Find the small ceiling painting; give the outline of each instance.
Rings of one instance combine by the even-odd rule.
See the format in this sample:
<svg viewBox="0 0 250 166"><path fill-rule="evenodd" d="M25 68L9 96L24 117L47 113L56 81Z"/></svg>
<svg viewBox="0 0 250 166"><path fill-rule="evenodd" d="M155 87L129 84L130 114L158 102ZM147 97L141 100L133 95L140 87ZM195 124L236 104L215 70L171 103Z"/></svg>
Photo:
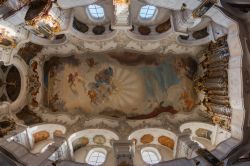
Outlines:
<svg viewBox="0 0 250 166"><path fill-rule="evenodd" d="M50 135L48 131L40 131L33 134L34 143L37 143L41 141L46 140L50 137Z"/></svg>
<svg viewBox="0 0 250 166"><path fill-rule="evenodd" d="M96 144L101 145L105 143L106 142L106 138L102 135L97 135L93 138L93 142Z"/></svg>
<svg viewBox="0 0 250 166"><path fill-rule="evenodd" d="M145 134L147 135L143 135L140 140L142 144L147 144L151 143L154 139L154 137L150 134Z"/></svg>
<svg viewBox="0 0 250 166"><path fill-rule="evenodd" d="M161 136L158 138L158 142L162 145L167 147L173 150L174 148L174 144L175 144L173 139L170 138L166 136Z"/></svg>

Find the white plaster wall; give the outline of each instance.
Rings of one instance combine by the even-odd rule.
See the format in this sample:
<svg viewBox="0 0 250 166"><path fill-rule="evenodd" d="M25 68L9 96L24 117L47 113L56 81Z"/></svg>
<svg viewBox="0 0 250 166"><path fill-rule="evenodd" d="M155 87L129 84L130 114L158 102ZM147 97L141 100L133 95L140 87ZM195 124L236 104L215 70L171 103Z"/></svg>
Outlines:
<svg viewBox="0 0 250 166"><path fill-rule="evenodd" d="M13 140L18 143L23 145L28 149L30 149L29 138L28 140L27 130L25 130L21 132L11 138Z"/></svg>
<svg viewBox="0 0 250 166"><path fill-rule="evenodd" d="M229 138L231 137L231 133L227 131L226 131L223 129L217 126L215 127L217 127L217 131L216 135L214 139L215 140L214 144L217 145Z"/></svg>
<svg viewBox="0 0 250 166"><path fill-rule="evenodd" d="M30 152L34 154L37 154L45 151L43 150L47 150L45 149L50 145L54 143L50 138L49 140L45 140L41 141L34 145Z"/></svg>
<svg viewBox="0 0 250 166"><path fill-rule="evenodd" d="M76 162L82 163L86 163L87 162L86 159L88 152L92 149L88 147L83 147L79 149L74 152L73 160Z"/></svg>

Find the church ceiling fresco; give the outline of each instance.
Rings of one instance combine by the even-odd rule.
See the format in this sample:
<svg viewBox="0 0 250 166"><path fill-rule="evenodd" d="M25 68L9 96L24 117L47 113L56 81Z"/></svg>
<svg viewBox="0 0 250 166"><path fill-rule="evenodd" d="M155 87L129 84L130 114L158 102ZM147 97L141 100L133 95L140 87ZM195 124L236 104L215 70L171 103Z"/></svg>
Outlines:
<svg viewBox="0 0 250 166"><path fill-rule="evenodd" d="M116 117L126 116L131 119L142 119L154 117L163 112L168 112L175 115L179 112L190 112L197 102L197 98L193 88L193 84L192 79L197 70L197 65L195 60L189 56L173 55L164 56L158 55L146 55L133 53L125 51L121 53L113 52L84 54L63 58L58 58L54 57L45 63L44 68L44 79L46 95L45 100L46 105L50 108L52 112L64 112L73 113L81 112L87 115L94 114L106 115Z"/></svg>

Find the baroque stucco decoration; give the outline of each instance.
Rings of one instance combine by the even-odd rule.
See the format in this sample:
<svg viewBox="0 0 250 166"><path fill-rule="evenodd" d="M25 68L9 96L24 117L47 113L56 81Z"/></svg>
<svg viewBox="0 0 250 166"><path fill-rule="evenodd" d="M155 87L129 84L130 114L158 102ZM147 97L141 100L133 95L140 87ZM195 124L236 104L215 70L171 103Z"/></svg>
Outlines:
<svg viewBox="0 0 250 166"><path fill-rule="evenodd" d="M207 122L211 121L202 110L198 102L190 100L191 96L190 93L182 92L179 98L181 102L187 105L184 110L177 113L172 113L182 109L171 109L159 101L156 110L162 111L162 113L147 119L146 117L153 114L146 114L141 117L133 116L126 117L126 115L119 112L112 112L112 116L108 117L104 114L96 116L83 115L66 112L56 111L62 109L48 107L44 101L44 96L47 96L45 89L43 66L53 57L59 57L59 59L73 55L81 56L84 54L91 54L94 52L107 52L117 49L148 53L153 52L160 57L165 58L172 54L182 54L186 53L194 56L204 49L204 46L197 46L199 43L206 44L212 40L215 40L227 32L213 24L209 24L206 32L210 34L199 40L190 41L191 37L186 41L178 40L179 34L190 35L185 30L193 25L185 24L181 17L190 14L191 9L199 5L200 2L192 0L194 5L190 5L191 1L187 3L189 7L188 11L182 12L177 11L171 14L170 20L171 26L168 30L159 35L150 32L149 36L142 36L135 32L115 29L112 32L106 33L106 24L104 33L98 36L77 32L71 24L75 13L68 12L64 11L62 15L66 16L65 23L69 23L68 29L62 26L61 32L65 34L64 40L46 40L29 33L21 27L10 25L5 21L2 23L20 32L13 38L17 43L16 48L1 48L1 55L0 60L6 64L11 64L20 57L17 53L19 48L23 47L25 42L35 42L33 43L44 45L43 50L37 54L30 65L31 71L27 70L28 66L23 65L22 77L27 83L28 78L31 85L29 90L34 93L29 98L29 104L37 115L40 116L45 123L52 122L65 125L68 129L72 129L67 134L69 135L75 132L82 130L82 128L89 129L93 128L108 129L115 132L126 140L129 133L139 129L154 127L159 128L164 128L175 133L181 137L179 126L184 123L197 120ZM106 94L110 93L109 88L114 85L108 85L111 81L115 71L113 66L105 66L94 74L98 77L89 83L94 86L88 89L90 93L87 95L93 100L92 104L101 104L106 98ZM239 109L240 101L235 99L239 91L232 91L232 86L241 85L239 80L231 78L238 74L231 69L228 72L229 78L229 84L230 98L232 105L233 118L232 119L232 135L235 136L240 133L239 124L235 120L235 108ZM234 57L229 57L238 59L234 56L242 54L232 47L237 46L237 40L231 41L237 34L233 21L226 16L226 21L221 23L225 27L230 27L228 32L232 32L233 36L228 36L229 46L231 53ZM174 146L179 146L173 148L176 154L182 157L186 157L184 153L188 151L188 157L192 157L192 153L187 145L190 140L186 136L184 140L180 139L181 143L176 142ZM217 13L219 16L224 15L218 8L214 7L206 13L201 13L211 17L219 25L220 19L225 17L215 17L212 13ZM171 9L175 9L180 1L171 1L164 3L160 0L156 2L148 0L146 1L161 6L164 4ZM72 86L77 82L84 82L81 75L73 72L64 80L71 80ZM88 57L83 61L91 70L100 64L94 58ZM191 70L185 65L186 59L181 59L175 63L176 67L181 66L186 69ZM221 124L221 117L212 119L217 124ZM231 62L230 67L237 66L236 60ZM183 153L175 151L183 146ZM216 34L212 34L211 29L216 29ZM52 99L57 100L58 96L52 95ZM100 94L104 99L99 97L95 98L96 94ZM183 75L183 70L179 69L180 75ZM238 110L237 117L239 117L241 113ZM12 107L11 111L19 110ZM186 77L191 77L189 72ZM122 61L120 57L115 58ZM23 102L25 106L28 102ZM3 108L6 110L10 106ZM167 141L162 141L165 145ZM51 71L50 76L54 74ZM25 72L27 76L23 76ZM192 143L189 145L197 145ZM173 21L180 21L179 23Z"/></svg>

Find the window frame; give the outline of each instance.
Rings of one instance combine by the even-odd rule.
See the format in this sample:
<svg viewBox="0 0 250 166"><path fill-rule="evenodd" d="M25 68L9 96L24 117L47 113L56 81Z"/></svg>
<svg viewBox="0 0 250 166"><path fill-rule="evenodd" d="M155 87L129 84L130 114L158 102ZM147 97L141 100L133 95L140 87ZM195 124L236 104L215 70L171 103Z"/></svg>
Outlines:
<svg viewBox="0 0 250 166"><path fill-rule="evenodd" d="M138 15L139 20L140 20L145 22L155 20L155 18L158 12L158 8L155 6L147 4L143 5L140 7L140 9ZM143 7L147 7L145 6L153 6L155 9L153 14L152 17L147 18L146 15L147 15L146 13L145 17L142 17L141 15L141 11ZM147 10L148 12L148 9Z"/></svg>
<svg viewBox="0 0 250 166"><path fill-rule="evenodd" d="M89 150L85 159L86 163L87 163L91 165L89 161L90 158L94 152L100 153L104 154L104 158L105 157L103 162L99 164L95 165L92 166L102 165L106 162L107 158L107 153L106 149L102 148L91 148L93 149ZM94 162L97 163L99 155L98 154L97 160Z"/></svg>
<svg viewBox="0 0 250 166"><path fill-rule="evenodd" d="M91 4L87 6L86 7L86 12L89 18L93 21L103 21L105 18L105 12L106 14L105 9L102 5L98 4ZM96 17L91 13L91 12L89 8L91 5L97 6L102 8L103 12L103 17L98 17L100 16ZM98 16L98 13L97 14Z"/></svg>
<svg viewBox="0 0 250 166"><path fill-rule="evenodd" d="M145 147L141 149L141 155L142 161L148 165L156 164L160 162L161 162L162 158L162 157L157 148L153 147ZM148 161L147 162L143 156L144 151L145 152L148 153L149 152L154 153L158 160L158 162L154 163L151 162L150 164ZM151 158L150 160L152 161Z"/></svg>

